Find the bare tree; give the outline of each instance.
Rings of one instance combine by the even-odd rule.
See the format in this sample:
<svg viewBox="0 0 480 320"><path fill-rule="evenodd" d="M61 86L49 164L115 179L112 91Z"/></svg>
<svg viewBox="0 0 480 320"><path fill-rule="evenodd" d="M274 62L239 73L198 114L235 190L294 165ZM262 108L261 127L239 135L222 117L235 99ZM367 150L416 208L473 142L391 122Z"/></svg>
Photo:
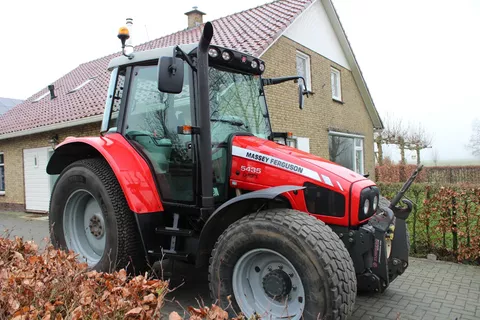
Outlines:
<svg viewBox="0 0 480 320"><path fill-rule="evenodd" d="M383 165L384 161L383 149L382 145L397 145L400 151L400 163L406 164L406 159L405 150L412 150L416 152L417 165L421 160L420 154L421 150L431 147L432 138L430 134L423 128L421 124L411 125L405 125L401 119L387 115L385 123L385 127L383 131L376 133L375 138L375 142L377 146L377 160L379 165Z"/></svg>
<svg viewBox="0 0 480 320"><path fill-rule="evenodd" d="M470 143L466 147L471 150L472 154L477 157L480 157L480 120L476 118L473 122L472 127L472 134L470 139Z"/></svg>
<svg viewBox="0 0 480 320"><path fill-rule="evenodd" d="M438 151L437 149L433 149L432 152L432 159L434 163L435 166L439 165L438 164L439 156Z"/></svg>
<svg viewBox="0 0 480 320"><path fill-rule="evenodd" d="M417 124L419 125L409 126L408 132L405 138L404 145L405 149L411 150L416 152L417 165L421 164L421 150L428 148L431 148L432 138L431 134L428 133L421 124Z"/></svg>
<svg viewBox="0 0 480 320"><path fill-rule="evenodd" d="M400 149L401 159L401 163L406 163L405 152L405 143L406 137L408 132L401 119L395 118L391 116L387 115L385 122L384 120L385 127L382 131L377 133L375 137L375 142L377 146L378 153L377 157L379 165L383 165L384 161L383 154L383 149L382 147L384 144L391 145L391 144L398 145Z"/></svg>

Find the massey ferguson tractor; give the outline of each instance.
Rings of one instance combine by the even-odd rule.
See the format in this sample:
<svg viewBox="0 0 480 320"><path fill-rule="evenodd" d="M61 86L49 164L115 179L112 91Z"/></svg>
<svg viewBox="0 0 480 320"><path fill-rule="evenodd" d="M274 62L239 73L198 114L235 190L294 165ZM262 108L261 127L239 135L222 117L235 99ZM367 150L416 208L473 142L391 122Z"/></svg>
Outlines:
<svg viewBox="0 0 480 320"><path fill-rule="evenodd" d="M255 315L268 319L345 319L352 313L357 291L384 291L408 266L409 241L405 222L413 204L402 197L417 174L418 169L391 203L381 198L375 183L365 177L334 163L276 142L271 126L263 87L289 81L299 81L299 105L303 105L304 92L301 77L262 78L266 63L256 57L232 49L211 45L213 25L206 22L199 43L168 47L126 54L125 43L129 36L128 29L121 27L119 35L123 45L123 55L111 60L109 67L111 74L101 131L98 137L68 138L56 148L47 168L48 174L59 174L52 194L49 216L52 243L58 248L75 251L93 269L104 272L126 267L132 274L142 272L161 259L183 260L200 267L208 265L211 296L224 307L230 295L234 308L248 317Z"/></svg>

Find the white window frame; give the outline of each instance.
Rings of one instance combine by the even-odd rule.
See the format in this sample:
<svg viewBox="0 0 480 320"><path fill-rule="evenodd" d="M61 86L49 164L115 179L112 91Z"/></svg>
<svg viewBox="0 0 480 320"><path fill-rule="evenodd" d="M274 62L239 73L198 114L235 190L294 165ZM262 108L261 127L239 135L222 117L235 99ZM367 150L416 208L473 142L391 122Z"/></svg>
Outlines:
<svg viewBox="0 0 480 320"><path fill-rule="evenodd" d="M0 163L0 167L3 167L4 169L4 177L3 177L5 181L5 156L3 152L0 152L0 155L3 155L3 161L4 162ZM0 195L5 195L5 190L1 191L3 190L0 190ZM5 184L5 188L6 190L6 182Z"/></svg>
<svg viewBox="0 0 480 320"><path fill-rule="evenodd" d="M365 157L364 144L365 136L361 135L351 134L333 131L329 131L329 135L339 136L347 138L351 138L354 140L353 143L354 148L353 149L353 167L354 165L353 171L363 175L365 171ZM356 153L357 151L362 151L361 166L360 170L357 170ZM361 145L357 147L356 143L357 139L361 141Z"/></svg>
<svg viewBox="0 0 480 320"><path fill-rule="evenodd" d="M311 79L311 71L310 56L300 51L296 51L296 55L295 64L297 63L296 59L299 58L305 60L305 68L306 68L305 72L306 82L307 86L306 91L311 92L312 88Z"/></svg>
<svg viewBox="0 0 480 320"><path fill-rule="evenodd" d="M331 83L332 95L332 99L339 101L342 101L341 78L341 71L333 67L331 67ZM336 76L338 80L336 84L337 85L337 89L338 95L336 96L335 97L334 90L333 75L337 75Z"/></svg>

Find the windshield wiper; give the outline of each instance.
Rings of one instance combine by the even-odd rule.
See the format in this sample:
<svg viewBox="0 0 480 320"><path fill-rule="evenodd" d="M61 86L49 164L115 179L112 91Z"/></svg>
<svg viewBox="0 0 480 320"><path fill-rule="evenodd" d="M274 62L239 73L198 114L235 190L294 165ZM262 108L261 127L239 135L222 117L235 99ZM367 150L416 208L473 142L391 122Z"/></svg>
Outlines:
<svg viewBox="0 0 480 320"><path fill-rule="evenodd" d="M248 127L243 121L239 120L222 119L218 118L211 118L211 121L214 122L218 122L227 123L236 126L240 127L243 126L246 128L248 128Z"/></svg>

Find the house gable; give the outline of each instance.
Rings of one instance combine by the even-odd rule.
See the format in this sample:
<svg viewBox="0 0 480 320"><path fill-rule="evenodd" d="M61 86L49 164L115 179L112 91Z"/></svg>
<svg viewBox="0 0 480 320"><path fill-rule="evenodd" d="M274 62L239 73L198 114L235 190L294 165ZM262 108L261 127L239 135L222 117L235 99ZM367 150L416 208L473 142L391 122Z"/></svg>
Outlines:
<svg viewBox="0 0 480 320"><path fill-rule="evenodd" d="M351 70L350 65L341 45L336 33L332 26L332 25L322 2L317 0L312 3L286 30L283 35L288 38L321 55L349 70Z"/></svg>

